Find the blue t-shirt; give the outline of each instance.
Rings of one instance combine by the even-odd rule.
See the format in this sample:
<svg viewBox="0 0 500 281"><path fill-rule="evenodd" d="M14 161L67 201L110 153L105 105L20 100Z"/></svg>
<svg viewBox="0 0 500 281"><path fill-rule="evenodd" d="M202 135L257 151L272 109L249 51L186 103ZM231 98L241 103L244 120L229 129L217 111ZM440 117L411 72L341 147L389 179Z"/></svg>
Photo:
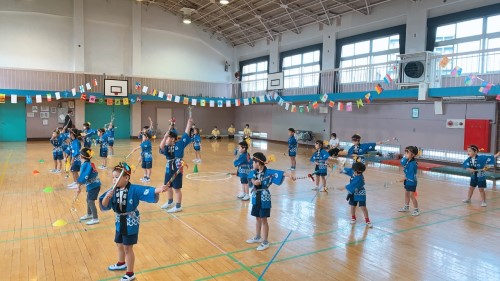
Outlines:
<svg viewBox="0 0 500 281"><path fill-rule="evenodd" d="M363 174L355 175L353 168L344 168L341 172L351 177L350 179L350 183L345 186L346 189L349 193L354 195L354 201L366 201L366 191L364 187L365 183Z"/></svg>
<svg viewBox="0 0 500 281"><path fill-rule="evenodd" d="M291 135L288 140L288 144L289 156L296 156L297 150L297 141L294 135Z"/></svg>
<svg viewBox="0 0 500 281"><path fill-rule="evenodd" d="M184 133L181 138L181 139L176 141L172 146L165 145L162 151L160 147L160 154L164 154L167 160L166 169L166 174L174 174L181 166L181 162L184 155L184 150L187 145L191 142L191 139L187 133Z"/></svg>
<svg viewBox="0 0 500 281"><path fill-rule="evenodd" d="M408 186L417 186L417 174L418 166L417 162L414 158L409 161L406 157L404 157L400 160L401 164L404 168L405 178L406 178L405 185Z"/></svg>
<svg viewBox="0 0 500 281"><path fill-rule="evenodd" d="M193 141L193 147L195 150L199 150L201 146L201 138L199 134L195 134L197 135L193 135L192 139Z"/></svg>
<svg viewBox="0 0 500 281"><path fill-rule="evenodd" d="M87 192L95 188L96 188L100 187L101 183L99 179L97 170L96 170L94 165L89 161L84 161L81 166L80 169L80 174L77 180L78 184L85 184L86 186L86 190Z"/></svg>
<svg viewBox="0 0 500 281"><path fill-rule="evenodd" d="M316 164L318 167L318 173L325 174L327 173L327 167L326 160L328 159L329 155L327 151L323 149L319 149L321 150L318 150L311 156L310 161L316 163Z"/></svg>

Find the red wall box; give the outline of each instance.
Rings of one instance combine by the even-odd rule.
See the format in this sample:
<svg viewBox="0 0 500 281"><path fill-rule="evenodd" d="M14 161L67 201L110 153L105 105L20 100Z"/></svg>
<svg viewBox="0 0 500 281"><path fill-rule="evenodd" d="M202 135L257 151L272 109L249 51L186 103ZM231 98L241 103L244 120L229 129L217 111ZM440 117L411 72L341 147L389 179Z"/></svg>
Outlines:
<svg viewBox="0 0 500 281"><path fill-rule="evenodd" d="M483 152L490 152L490 147L491 129L490 120L465 119L464 142L464 150L466 150L469 145L474 144Z"/></svg>

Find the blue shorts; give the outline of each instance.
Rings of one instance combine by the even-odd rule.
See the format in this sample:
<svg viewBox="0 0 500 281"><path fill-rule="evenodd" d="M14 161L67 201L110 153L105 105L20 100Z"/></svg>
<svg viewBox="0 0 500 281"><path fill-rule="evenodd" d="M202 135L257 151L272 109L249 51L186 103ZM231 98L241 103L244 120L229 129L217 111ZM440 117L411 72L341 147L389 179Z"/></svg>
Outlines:
<svg viewBox="0 0 500 281"><path fill-rule="evenodd" d="M123 235L118 232L115 232L115 237L114 241L115 243L119 243L125 245L132 245L137 244L138 240L138 233L131 235Z"/></svg>
<svg viewBox="0 0 500 281"><path fill-rule="evenodd" d="M296 152L289 152L289 156L292 157L296 157Z"/></svg>
<svg viewBox="0 0 500 281"><path fill-rule="evenodd" d="M105 149L101 148L100 151L100 157L104 157L104 158L108 156L108 149Z"/></svg>
<svg viewBox="0 0 500 281"><path fill-rule="evenodd" d="M171 187L175 189L179 189L182 188L182 180L183 176L182 173L179 173L173 181L172 180ZM165 184L170 180L173 175L173 174L166 173L165 175L164 184Z"/></svg>
<svg viewBox="0 0 500 281"><path fill-rule="evenodd" d="M240 177L240 183L243 184L248 184L248 179L245 174L245 177Z"/></svg>
<svg viewBox="0 0 500 281"><path fill-rule="evenodd" d="M88 191L87 192L87 200L97 200L99 193L100 189L100 185L99 187L96 187Z"/></svg>
<svg viewBox="0 0 500 281"><path fill-rule="evenodd" d="M63 155L62 151L58 152L53 152L53 160L63 160Z"/></svg>
<svg viewBox="0 0 500 281"><path fill-rule="evenodd" d="M355 201L354 199L354 195L352 194L348 194L349 205L352 206L358 206L359 204L359 207L366 207L366 201Z"/></svg>
<svg viewBox="0 0 500 281"><path fill-rule="evenodd" d="M470 185L471 187L486 188L487 184L486 186L486 180L478 180L478 178L476 177L472 177L470 181Z"/></svg>
<svg viewBox="0 0 500 281"><path fill-rule="evenodd" d="M74 161L72 165L71 164L71 168L70 171L73 172L79 172L80 170L81 162L79 161Z"/></svg>
<svg viewBox="0 0 500 281"><path fill-rule="evenodd" d="M318 176L325 176L328 174L325 172L319 172L319 168L317 164L315 168L315 172L314 174Z"/></svg>
<svg viewBox="0 0 500 281"><path fill-rule="evenodd" d="M151 169L152 167L152 161L142 161L142 168L145 169Z"/></svg>
<svg viewBox="0 0 500 281"><path fill-rule="evenodd" d="M260 192L257 192L256 197L256 204L254 205L252 205L251 214L252 216L261 218L265 218L270 217L270 213L271 209L269 208L261 208L261 196Z"/></svg>
<svg viewBox="0 0 500 281"><path fill-rule="evenodd" d="M108 140L108 145L112 147L114 145L114 141L112 140Z"/></svg>
<svg viewBox="0 0 500 281"><path fill-rule="evenodd" d="M200 151L200 147L194 147L195 152L196 151Z"/></svg>
<svg viewBox="0 0 500 281"><path fill-rule="evenodd" d="M406 191L415 192L417 187L416 186L412 186L404 185L404 187Z"/></svg>

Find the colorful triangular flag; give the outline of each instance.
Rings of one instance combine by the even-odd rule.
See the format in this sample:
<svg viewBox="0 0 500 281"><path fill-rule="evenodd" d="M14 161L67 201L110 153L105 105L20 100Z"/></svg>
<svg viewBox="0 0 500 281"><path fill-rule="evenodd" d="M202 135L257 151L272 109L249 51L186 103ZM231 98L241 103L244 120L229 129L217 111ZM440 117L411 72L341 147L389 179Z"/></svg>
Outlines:
<svg viewBox="0 0 500 281"><path fill-rule="evenodd" d="M338 111L343 111L344 109L344 104L342 102L338 102Z"/></svg>
<svg viewBox="0 0 500 281"><path fill-rule="evenodd" d="M251 100L252 105L253 104L257 103L257 97L252 97Z"/></svg>
<svg viewBox="0 0 500 281"><path fill-rule="evenodd" d="M92 95L90 95L89 100L90 103L95 103L96 99L96 96Z"/></svg>
<svg viewBox="0 0 500 281"><path fill-rule="evenodd" d="M445 68L449 62L449 58L445 56L443 57L442 58L439 63L440 68Z"/></svg>
<svg viewBox="0 0 500 281"><path fill-rule="evenodd" d="M85 89L83 85L80 85L79 87L80 93L84 93L85 91Z"/></svg>
<svg viewBox="0 0 500 281"><path fill-rule="evenodd" d="M486 95L487 95L493 85L491 85L493 84L486 81L484 81L479 89L479 93L480 92Z"/></svg>
<svg viewBox="0 0 500 281"><path fill-rule="evenodd" d="M385 77L383 79L386 84L390 85L393 81L389 74L387 73Z"/></svg>
<svg viewBox="0 0 500 281"><path fill-rule="evenodd" d="M316 109L320 106L319 105L317 101L315 101L312 105L313 108Z"/></svg>
<svg viewBox="0 0 500 281"><path fill-rule="evenodd" d="M98 86L97 78L96 80L94 77L93 82L94 87Z"/></svg>
<svg viewBox="0 0 500 281"><path fill-rule="evenodd" d="M189 103L189 98L188 97L184 97L183 102L184 105L188 105Z"/></svg>
<svg viewBox="0 0 500 281"><path fill-rule="evenodd" d="M206 101L203 99L201 99L200 102L200 106L205 107L206 105Z"/></svg>
<svg viewBox="0 0 500 281"><path fill-rule="evenodd" d="M461 75L462 71L462 68L458 66L455 66L451 72L451 76L453 77L457 77Z"/></svg>
<svg viewBox="0 0 500 281"><path fill-rule="evenodd" d="M32 97L30 96L26 96L26 104L32 104Z"/></svg>
<svg viewBox="0 0 500 281"><path fill-rule="evenodd" d="M217 106L219 107L223 107L223 101L222 100L218 100L217 102Z"/></svg>
<svg viewBox="0 0 500 281"><path fill-rule="evenodd" d="M109 98L106 100L107 105L109 106L113 105L114 101L113 103L113 99Z"/></svg>
<svg viewBox="0 0 500 281"><path fill-rule="evenodd" d="M136 82L135 85L135 89L138 91L140 91L141 87L141 83L140 82Z"/></svg>
<svg viewBox="0 0 500 281"><path fill-rule="evenodd" d="M148 88L148 86L143 86L142 92L146 94L147 94Z"/></svg>
<svg viewBox="0 0 500 281"><path fill-rule="evenodd" d="M47 93L46 98L47 96L47 101L50 102L52 101L52 95L49 93Z"/></svg>
<svg viewBox="0 0 500 281"><path fill-rule="evenodd" d="M329 101L329 107L333 108L335 106L335 102L333 101Z"/></svg>
<svg viewBox="0 0 500 281"><path fill-rule="evenodd" d="M382 87L380 84L377 84L375 87L375 89L378 94L382 93L384 89Z"/></svg>
<svg viewBox="0 0 500 281"><path fill-rule="evenodd" d="M296 105L292 105L291 108L291 112L296 112L297 110Z"/></svg>
<svg viewBox="0 0 500 281"><path fill-rule="evenodd" d="M0 102L1 104L5 104L5 99L6 95L4 94L0 94Z"/></svg>
<svg viewBox="0 0 500 281"><path fill-rule="evenodd" d="M123 105L129 105L129 99L127 98L123 98Z"/></svg>
<svg viewBox="0 0 500 281"><path fill-rule="evenodd" d="M118 98L114 100L114 104L118 106L119 105L121 105L121 100Z"/></svg>
<svg viewBox="0 0 500 281"><path fill-rule="evenodd" d="M168 93L170 94L167 94L167 101L172 101L173 97L172 94Z"/></svg>
<svg viewBox="0 0 500 281"><path fill-rule="evenodd" d="M360 99L356 101L356 104L358 108L359 110L359 108L364 106L362 99Z"/></svg>
<svg viewBox="0 0 500 281"><path fill-rule="evenodd" d="M241 103L240 99L235 99L234 104L236 105L234 106L238 106L237 107L241 105Z"/></svg>
<svg viewBox="0 0 500 281"><path fill-rule="evenodd" d="M87 95L84 93L82 93L80 99L82 100L86 100L87 99Z"/></svg>

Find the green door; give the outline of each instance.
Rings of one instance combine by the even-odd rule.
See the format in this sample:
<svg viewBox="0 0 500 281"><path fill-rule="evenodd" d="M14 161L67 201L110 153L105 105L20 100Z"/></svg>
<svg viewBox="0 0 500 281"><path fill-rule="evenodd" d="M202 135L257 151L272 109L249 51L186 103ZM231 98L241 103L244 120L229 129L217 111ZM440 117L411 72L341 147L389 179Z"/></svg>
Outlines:
<svg viewBox="0 0 500 281"><path fill-rule="evenodd" d="M12 142L19 141L26 142L26 110L25 101L22 99L18 99L18 103L14 104L10 103L10 97L7 97L6 103L0 105L0 142Z"/></svg>
<svg viewBox="0 0 500 281"><path fill-rule="evenodd" d="M85 108L85 121L91 123L91 128L96 129L103 128L104 124L109 123L111 119L112 114L114 114L115 135L115 139L130 139L130 109L129 105L109 106L105 104L98 104L86 103ZM81 124L77 124L78 127L81 127Z"/></svg>

